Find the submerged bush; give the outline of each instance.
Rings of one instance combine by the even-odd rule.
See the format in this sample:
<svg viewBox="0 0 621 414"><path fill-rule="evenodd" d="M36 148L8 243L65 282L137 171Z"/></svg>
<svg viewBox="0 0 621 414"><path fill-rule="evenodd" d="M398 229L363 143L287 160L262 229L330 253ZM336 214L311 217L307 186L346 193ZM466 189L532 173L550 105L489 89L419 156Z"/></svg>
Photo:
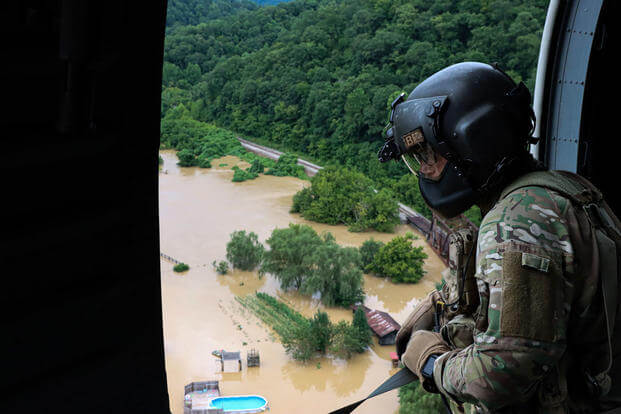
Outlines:
<svg viewBox="0 0 621 414"><path fill-rule="evenodd" d="M307 178L303 166L297 164L297 157L291 154L283 153L279 158L274 166L265 173L266 175L283 176L291 176L301 178Z"/></svg>
<svg viewBox="0 0 621 414"><path fill-rule="evenodd" d="M177 263L173 268L174 271L177 272L183 272L189 270L189 265L188 265L184 263Z"/></svg>
<svg viewBox="0 0 621 414"><path fill-rule="evenodd" d="M217 264L215 260L214 260L212 264L217 273L221 275L227 274L228 272L229 267L228 266L228 262L224 261L219 261Z"/></svg>
<svg viewBox="0 0 621 414"><path fill-rule="evenodd" d="M263 173L265 169L265 168L264 164L262 160L257 158L258 159L253 160L252 164L251 165L247 170L247 172L257 174Z"/></svg>
<svg viewBox="0 0 621 414"><path fill-rule="evenodd" d="M239 167L235 166L233 168L234 174L232 180L234 182L242 182L248 180L254 179L258 177L258 174L250 172L246 170L240 169Z"/></svg>

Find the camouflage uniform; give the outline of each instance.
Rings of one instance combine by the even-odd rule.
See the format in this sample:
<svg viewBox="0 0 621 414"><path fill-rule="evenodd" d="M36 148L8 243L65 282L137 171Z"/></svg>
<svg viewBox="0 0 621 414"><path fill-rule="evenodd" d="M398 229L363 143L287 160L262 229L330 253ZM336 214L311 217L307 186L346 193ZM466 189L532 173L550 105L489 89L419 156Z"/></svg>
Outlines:
<svg viewBox="0 0 621 414"><path fill-rule="evenodd" d="M595 299L598 283L588 283L594 272L593 244L589 226L583 214L567 199L555 192L541 187L532 186L518 189L502 199L486 214L481 224L476 249L476 274L480 303L472 318L460 317L455 329L443 329L455 339L447 341L457 349L439 356L434 367L434 379L439 390L452 400L476 404L482 412L516 413L529 412L552 413L577 412L595 412L608 407L604 404L593 411L593 400L571 392L573 385L577 390L583 380L580 372L580 350L593 354L583 332L572 332L573 315L590 309L596 315L602 312ZM593 343L605 342L604 338L594 338ZM463 333L470 326L472 335Z"/></svg>

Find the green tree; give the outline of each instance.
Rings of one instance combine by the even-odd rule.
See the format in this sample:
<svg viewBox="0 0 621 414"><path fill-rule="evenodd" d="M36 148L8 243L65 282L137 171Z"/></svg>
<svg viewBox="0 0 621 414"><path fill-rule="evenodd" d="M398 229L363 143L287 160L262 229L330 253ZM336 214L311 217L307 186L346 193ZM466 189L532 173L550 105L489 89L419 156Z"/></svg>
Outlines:
<svg viewBox="0 0 621 414"><path fill-rule="evenodd" d="M384 244L383 242L374 240L373 238L370 239L363 242L359 250L361 257L361 263L363 269L371 263L377 253Z"/></svg>
<svg viewBox="0 0 621 414"><path fill-rule="evenodd" d="M374 259L365 269L367 272L371 272L379 276L390 278L394 283L416 283L421 279L425 272L422 267L427 256L422 247L412 247L412 241L415 237L411 232L394 238L379 250Z"/></svg>
<svg viewBox="0 0 621 414"><path fill-rule="evenodd" d="M230 235L230 240L227 244L226 249L226 258L231 263L234 268L238 268L244 270L253 270L260 264L264 251L264 246L258 241L258 237L256 233L252 232L248 234L243 230L235 231Z"/></svg>
<svg viewBox="0 0 621 414"><path fill-rule="evenodd" d="M332 325L326 312L318 310L310 321L310 335L315 344L315 350L321 353L325 353L327 350L331 340L332 332Z"/></svg>
<svg viewBox="0 0 621 414"><path fill-rule="evenodd" d="M362 300L365 296L362 289L363 279L360 254L356 248L348 247L341 247L333 241L326 241L315 248L311 258L313 269L302 284L302 291L309 294L320 291L322 303L329 306L339 305L348 306Z"/></svg>
<svg viewBox="0 0 621 414"><path fill-rule="evenodd" d="M400 405L399 414L409 414L413 413L422 414L436 414L442 412L444 408L441 398L439 394L432 394L424 390L418 381L416 381L401 387L398 392Z"/></svg>
<svg viewBox="0 0 621 414"><path fill-rule="evenodd" d="M392 185L393 192L395 193L397 198L406 205L412 208L416 211L431 220L432 216L431 211L424 200L419 190L418 178L413 174L409 173L404 175Z"/></svg>
<svg viewBox="0 0 621 414"><path fill-rule="evenodd" d="M362 352L365 348L371 344L372 340L372 335L371 330L368 324L363 308L359 306L354 313L354 317L352 322L352 326L355 330L358 343L358 347L354 350L357 352Z"/></svg>
<svg viewBox="0 0 621 414"><path fill-rule="evenodd" d="M361 343L358 329L352 325L344 321L340 321L333 329L334 334L333 335L331 344L329 349L331 353L341 358L348 359L356 353L363 353L367 346L362 346Z"/></svg>
<svg viewBox="0 0 621 414"><path fill-rule="evenodd" d="M351 231L361 231L371 228L381 231L388 232L393 231L394 225L398 223L397 204L388 191L382 190L377 193L373 190L371 180L360 173L344 168L328 167L323 169L311 179L311 187L303 189L295 195L293 201L292 212L300 212L305 219L331 224L348 224Z"/></svg>
<svg viewBox="0 0 621 414"><path fill-rule="evenodd" d="M289 354L295 359L301 361L309 361L315 354L317 345L308 321L304 323L294 325L287 330L284 330L281 339L283 346L288 354Z"/></svg>
<svg viewBox="0 0 621 414"><path fill-rule="evenodd" d="M267 175L282 176L292 176L300 178L306 178L303 166L297 164L297 157L291 154L283 153L279 158L273 168L269 169L265 174Z"/></svg>
<svg viewBox="0 0 621 414"><path fill-rule="evenodd" d="M195 157L192 151L187 149L185 149L178 152L177 156L179 160L178 165L185 167L195 166L197 162Z"/></svg>
<svg viewBox="0 0 621 414"><path fill-rule="evenodd" d="M286 289L291 288L300 289L305 281L313 272L314 264L312 257L314 252L323 242L320 236L309 225L295 224L289 224L289 228L279 229L275 229L266 241L270 248L265 252L261 269L262 271L272 273L279 281L282 289Z"/></svg>
<svg viewBox="0 0 621 414"><path fill-rule="evenodd" d="M247 171L250 173L259 174L264 172L265 167L261 159L258 158L253 161L251 165L248 169Z"/></svg>
<svg viewBox="0 0 621 414"><path fill-rule="evenodd" d="M245 170L238 168L240 167L235 166L233 168L234 174L232 180L234 182L240 182L257 178L259 174Z"/></svg>

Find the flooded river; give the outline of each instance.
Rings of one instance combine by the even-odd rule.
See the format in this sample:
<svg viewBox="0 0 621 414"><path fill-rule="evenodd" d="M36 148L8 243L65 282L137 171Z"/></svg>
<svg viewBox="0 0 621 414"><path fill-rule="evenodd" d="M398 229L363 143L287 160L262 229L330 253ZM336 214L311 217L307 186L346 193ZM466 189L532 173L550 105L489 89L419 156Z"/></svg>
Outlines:
<svg viewBox="0 0 621 414"><path fill-rule="evenodd" d="M271 330L236 302L233 297L261 291L277 296L305 315L311 316L321 305L315 300L294 293L281 291L277 281L268 274L260 280L255 272L233 271L226 275L217 275L211 264L215 260L225 260L225 252L230 233L236 230L254 231L263 243L275 228L287 227L290 222L310 224L317 232L330 231L341 245L358 246L371 237L385 242L412 229L401 224L395 234L348 232L345 226L330 226L306 221L298 215L289 213L292 195L310 182L290 177L261 176L257 179L240 183L231 182L233 165L248 166L234 157L226 157L212 162L213 169L181 168L176 166L177 159L173 151L162 151L163 164L159 178L161 252L190 265L190 271L180 275L172 271L173 263L162 259L162 293L166 364L171 409L174 414L183 413L184 385L193 381L219 380L223 395L258 394L268 399L273 414L298 413L325 413L364 397L394 372L388 355L395 347L378 345L376 338L371 350L347 360L323 358L304 365L289 358ZM399 323L403 322L413 307L441 278L443 264L421 238L413 243L423 246L429 257L425 263L426 276L417 285L397 285L376 277L365 275L366 306L389 312ZM398 409L398 395L396 390L366 401L355 413L395 413ZM220 373L219 362L210 352L217 349L241 352L243 370L239 373ZM339 308L326 308L332 322L352 319L351 311ZM260 352L261 367L246 368L246 353L253 348Z"/></svg>

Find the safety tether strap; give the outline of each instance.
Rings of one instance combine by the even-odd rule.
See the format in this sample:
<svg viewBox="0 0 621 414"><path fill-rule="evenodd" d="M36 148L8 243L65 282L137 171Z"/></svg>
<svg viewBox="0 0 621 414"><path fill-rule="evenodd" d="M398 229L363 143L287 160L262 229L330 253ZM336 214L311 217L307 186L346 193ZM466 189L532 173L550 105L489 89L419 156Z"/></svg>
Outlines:
<svg viewBox="0 0 621 414"><path fill-rule="evenodd" d="M384 393L412 382L418 380L418 377L407 368L403 368L389 378L365 398L356 402L331 412L328 414L349 414L360 405L368 399Z"/></svg>

